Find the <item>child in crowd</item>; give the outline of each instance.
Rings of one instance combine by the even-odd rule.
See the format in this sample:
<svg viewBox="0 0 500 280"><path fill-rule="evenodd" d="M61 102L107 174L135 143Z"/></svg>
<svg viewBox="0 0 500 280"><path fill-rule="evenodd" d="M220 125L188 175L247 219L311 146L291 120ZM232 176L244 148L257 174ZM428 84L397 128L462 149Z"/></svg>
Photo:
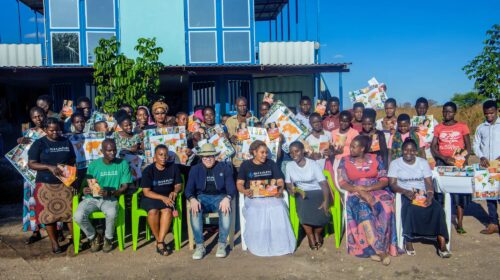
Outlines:
<svg viewBox="0 0 500 280"><path fill-rule="evenodd" d="M390 137L388 146L389 150L389 160L392 161L402 156L402 145L407 138L409 137L417 143L417 148L418 156L425 159L425 154L424 150L425 146L425 142L420 139L416 131L410 127L410 116L407 114L400 114L397 119L397 128L394 134L393 133Z"/></svg>
<svg viewBox="0 0 500 280"><path fill-rule="evenodd" d="M353 104L353 110L352 108L353 113L352 128L359 132L363 131L362 130L362 126L363 112L365 108L363 103L359 102L357 102Z"/></svg>

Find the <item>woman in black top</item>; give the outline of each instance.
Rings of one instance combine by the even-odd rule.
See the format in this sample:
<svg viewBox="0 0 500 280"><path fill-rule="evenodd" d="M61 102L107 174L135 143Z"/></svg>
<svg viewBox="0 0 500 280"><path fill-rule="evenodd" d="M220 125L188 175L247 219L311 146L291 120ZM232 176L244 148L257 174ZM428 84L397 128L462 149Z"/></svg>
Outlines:
<svg viewBox="0 0 500 280"><path fill-rule="evenodd" d="M177 166L172 162L167 162L168 158L168 148L164 145L159 145L155 148L154 163L145 168L142 175L142 185L144 196L141 201L141 207L147 211L148 215L147 219L157 243L157 252L161 255L168 255L169 253L166 249L164 242L165 237L169 230L173 217L172 212L175 208L175 202L178 194L181 190L182 186L182 180L180 172Z"/></svg>
<svg viewBox="0 0 500 280"><path fill-rule="evenodd" d="M53 253L58 254L63 252L58 242L56 234L56 222L66 222L72 236L72 188L64 185L58 177L63 176L63 170L57 165L73 165L75 162L75 155L72 144L65 138L61 136L62 130L62 124L56 118L48 118L46 123L45 130L46 136L35 141L28 152L28 166L32 169L37 171L35 182L36 183L34 196L36 203L35 211L36 215L36 220L38 224L45 224L52 246Z"/></svg>
<svg viewBox="0 0 500 280"><path fill-rule="evenodd" d="M376 129L375 126L376 111L372 109L366 109L363 111L362 124L362 129L359 135L365 135L369 137L371 141L369 152L381 157L383 161L385 168L388 168L388 152L386 139L384 133L381 131Z"/></svg>

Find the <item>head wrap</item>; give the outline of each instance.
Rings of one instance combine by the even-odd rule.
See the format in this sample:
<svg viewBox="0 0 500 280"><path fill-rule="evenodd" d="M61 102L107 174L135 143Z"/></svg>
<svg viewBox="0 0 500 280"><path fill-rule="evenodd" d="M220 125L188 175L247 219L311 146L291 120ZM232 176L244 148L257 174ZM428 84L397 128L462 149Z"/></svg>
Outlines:
<svg viewBox="0 0 500 280"><path fill-rule="evenodd" d="M152 125L156 123L152 120L151 114L147 106L138 106L137 111L140 109L144 109L147 113L148 114L147 125Z"/></svg>
<svg viewBox="0 0 500 280"><path fill-rule="evenodd" d="M196 110L198 111L194 112L194 116L200 120L202 122L204 122L203 111L204 110Z"/></svg>
<svg viewBox="0 0 500 280"><path fill-rule="evenodd" d="M160 108L164 109L168 114L169 106L164 102L162 101L158 101L154 103L152 107L152 110L153 114L156 110L156 109Z"/></svg>

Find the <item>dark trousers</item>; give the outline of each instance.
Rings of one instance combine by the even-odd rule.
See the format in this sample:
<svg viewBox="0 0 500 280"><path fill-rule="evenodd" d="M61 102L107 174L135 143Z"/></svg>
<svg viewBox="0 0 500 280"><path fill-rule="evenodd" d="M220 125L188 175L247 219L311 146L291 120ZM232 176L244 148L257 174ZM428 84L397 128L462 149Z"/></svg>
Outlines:
<svg viewBox="0 0 500 280"><path fill-rule="evenodd" d="M487 200L488 216L488 220L489 224L494 224L498 225L499 223L499 217L497 211L497 200Z"/></svg>

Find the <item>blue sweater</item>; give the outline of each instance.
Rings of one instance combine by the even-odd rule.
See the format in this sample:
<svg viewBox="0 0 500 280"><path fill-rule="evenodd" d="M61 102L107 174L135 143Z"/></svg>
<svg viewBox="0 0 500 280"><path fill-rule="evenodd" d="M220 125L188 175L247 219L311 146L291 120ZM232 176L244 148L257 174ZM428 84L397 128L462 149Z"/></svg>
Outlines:
<svg viewBox="0 0 500 280"><path fill-rule="evenodd" d="M237 196L237 192L233 176L232 167L226 163L220 162L216 162L215 166L212 168L215 179L216 189L221 192L226 194L233 199ZM185 195L188 200L193 197L196 197L204 191L206 187L206 169L203 165L203 163L199 163L192 167L189 173L187 182L185 190Z"/></svg>

